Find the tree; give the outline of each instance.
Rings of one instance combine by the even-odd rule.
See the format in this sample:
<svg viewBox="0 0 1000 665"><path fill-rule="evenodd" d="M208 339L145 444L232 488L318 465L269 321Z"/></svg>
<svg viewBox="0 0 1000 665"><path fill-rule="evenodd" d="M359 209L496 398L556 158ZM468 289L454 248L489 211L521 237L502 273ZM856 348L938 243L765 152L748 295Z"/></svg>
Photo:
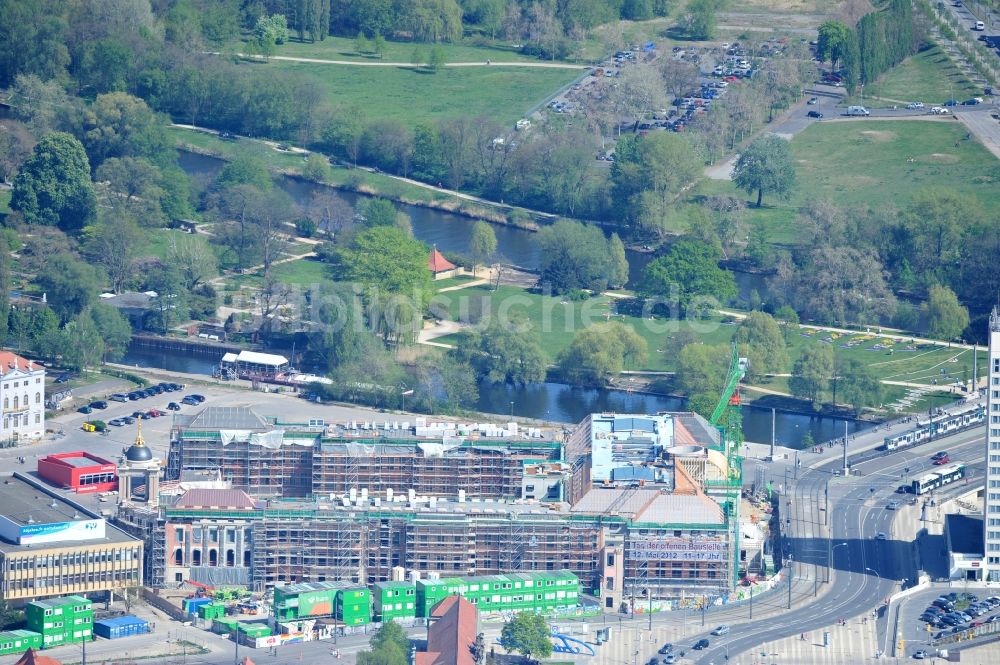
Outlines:
<svg viewBox="0 0 1000 665"><path fill-rule="evenodd" d="M620 372L628 366L634 366L646 359L648 349L646 341L629 326L616 322L592 325L576 334L570 346L559 354L557 361L561 375L569 383L576 385L603 385L615 374Z"/></svg>
<svg viewBox="0 0 1000 665"><path fill-rule="evenodd" d="M302 172L303 177L309 180L320 183L324 183L328 181L330 176L330 169L328 160L320 154L314 152L309 154Z"/></svg>
<svg viewBox="0 0 1000 665"><path fill-rule="evenodd" d="M736 338L741 347L741 352L748 360L747 376L754 382L763 379L766 374L775 374L783 372L788 361L785 342L777 322L770 314L754 310L744 320L737 332Z"/></svg>
<svg viewBox="0 0 1000 665"><path fill-rule="evenodd" d="M263 192L269 191L273 185L270 174L263 159L260 155L250 151L239 151L236 156L223 167L215 181L215 187L222 190L239 185L250 185Z"/></svg>
<svg viewBox="0 0 1000 665"><path fill-rule="evenodd" d="M254 34L259 44L268 42L279 45L285 43L288 38L288 29L286 17L280 14L276 14L269 16L262 14L257 21L254 30Z"/></svg>
<svg viewBox="0 0 1000 665"><path fill-rule="evenodd" d="M60 253L49 258L41 272L36 275L36 283L39 289L46 297L51 308L64 324L79 314L96 300L101 288L102 277L97 269L67 253Z"/></svg>
<svg viewBox="0 0 1000 665"><path fill-rule="evenodd" d="M521 612L512 619L504 624L501 632L500 643L508 653L517 651L529 659L533 656L540 659L548 658L552 652L552 645L550 637L550 628L544 616L531 612Z"/></svg>
<svg viewBox="0 0 1000 665"><path fill-rule="evenodd" d="M170 237L165 259L166 263L178 272L187 288L192 291L200 284L218 275L218 259L205 239L195 234L187 234L173 233Z"/></svg>
<svg viewBox="0 0 1000 665"><path fill-rule="evenodd" d="M852 38L853 32L850 27L838 21L827 21L819 26L816 53L817 57L821 62L829 60L831 64L831 72L835 71L837 62L843 60L849 47L849 43Z"/></svg>
<svg viewBox="0 0 1000 665"><path fill-rule="evenodd" d="M675 298L680 308L686 311L694 304L696 298L713 298L723 303L735 297L737 292L734 278L731 273L718 266L722 256L718 247L697 241L684 240L671 245L667 253L651 262L645 268L643 279L638 288L638 292L645 297L667 300L672 305Z"/></svg>
<svg viewBox="0 0 1000 665"><path fill-rule="evenodd" d="M129 322L115 306L102 302L96 302L87 310L103 342L102 353L102 359L106 362L114 362L120 360L127 352L132 332Z"/></svg>
<svg viewBox="0 0 1000 665"><path fill-rule="evenodd" d="M363 31L359 31L356 36L354 42L354 50L359 55L363 55L369 51L369 43Z"/></svg>
<svg viewBox="0 0 1000 665"><path fill-rule="evenodd" d="M469 243L469 249L471 256L477 265L482 265L487 263L495 256L497 248L497 241L495 233L493 229L488 223L481 221L477 221L473 227Z"/></svg>
<svg viewBox="0 0 1000 665"><path fill-rule="evenodd" d="M168 118L151 110L144 100L122 92L115 92L97 96L84 115L79 137L86 150L92 167L96 168L106 159L114 157L143 157L159 165L175 163L176 154L173 142L167 132Z"/></svg>
<svg viewBox="0 0 1000 665"><path fill-rule="evenodd" d="M31 153L34 146L34 140L21 123L14 122L9 124L0 125L0 183L9 183L11 179Z"/></svg>
<svg viewBox="0 0 1000 665"><path fill-rule="evenodd" d="M804 266L788 275L784 290L791 294L796 304L796 309L808 317L830 323L870 322L892 315L896 307L896 299L886 283L886 275L878 256L870 249L863 250L848 246L834 247L823 245L813 250Z"/></svg>
<svg viewBox="0 0 1000 665"><path fill-rule="evenodd" d="M617 288L623 288L627 284L629 276L629 266L623 242L617 233L612 233L609 242L609 248L611 267L609 274L609 286Z"/></svg>
<svg viewBox="0 0 1000 665"><path fill-rule="evenodd" d="M90 165L82 145L71 135L57 132L48 134L38 143L15 177L10 205L12 209L20 211L29 224L55 225L67 232L77 232L90 222L96 211L96 197L90 177Z"/></svg>
<svg viewBox="0 0 1000 665"><path fill-rule="evenodd" d="M738 159L733 170L733 181L736 186L750 193L757 191L756 207L761 208L764 191L781 198L788 198L795 184L795 175L788 141L772 134L767 134L751 143Z"/></svg>
<svg viewBox="0 0 1000 665"><path fill-rule="evenodd" d="M613 260L609 242L600 229L592 225L585 225L574 220L560 219L552 224L544 227L536 234L542 257L540 282L548 286L556 293L563 293L576 289L589 289L597 291L605 289L614 277L619 277L619 267Z"/></svg>
<svg viewBox="0 0 1000 665"><path fill-rule="evenodd" d="M65 325L61 332L61 353L64 364L75 369L84 370L100 364L105 348L104 343L89 311L83 311Z"/></svg>
<svg viewBox="0 0 1000 665"><path fill-rule="evenodd" d="M872 372L868 365L855 358L848 358L841 369L838 384L840 391L841 399L852 407L858 415L864 408L878 405L882 398L882 385Z"/></svg>
<svg viewBox="0 0 1000 665"><path fill-rule="evenodd" d="M156 225L163 220L161 201L165 196L165 190L160 186L163 178L161 170L147 159L134 157L108 158L96 169L95 180L102 185L101 203L113 207L118 215L128 215L149 225Z"/></svg>
<svg viewBox="0 0 1000 665"><path fill-rule="evenodd" d="M474 406L479 398L478 385L474 375L469 371L469 367L451 355L436 357L426 356L417 363L417 377L419 392L429 398L432 407L435 411L446 410L454 410L464 406Z"/></svg>
<svg viewBox="0 0 1000 665"><path fill-rule="evenodd" d="M358 653L357 661L358 665L407 665L409 658L409 642L402 628L392 620L384 623L371 639L370 643L371 649L366 651L362 651Z"/></svg>
<svg viewBox="0 0 1000 665"><path fill-rule="evenodd" d="M362 214L365 225L370 228L381 226L392 226L396 224L397 210L395 205L392 201L381 198L373 198L364 203Z"/></svg>
<svg viewBox="0 0 1000 665"><path fill-rule="evenodd" d="M355 237L350 246L338 250L334 274L337 279L355 282L363 291L370 327L388 342L397 343L414 338L419 327L422 315L430 294L431 276L427 266L427 249L424 244L411 238L402 230L394 226L377 226L361 232Z"/></svg>
<svg viewBox="0 0 1000 665"><path fill-rule="evenodd" d="M664 90L664 81L658 69L652 65L640 63L623 70L612 86L608 94L608 102L613 111L615 126L619 124L624 116L637 121L667 106L667 100Z"/></svg>
<svg viewBox="0 0 1000 665"><path fill-rule="evenodd" d="M692 343L684 346L678 355L677 370L677 378L679 386L689 397L689 408L693 408L695 400L702 405L696 410L703 415L710 415L721 395L725 383L731 351L726 344L710 345L699 343Z"/></svg>
<svg viewBox="0 0 1000 665"><path fill-rule="evenodd" d="M794 364L789 382L789 388L792 394L798 397L810 400L817 407L822 396L829 387L829 383L834 373L834 359L832 346L825 344L810 344L804 348L801 354Z"/></svg>
<svg viewBox="0 0 1000 665"><path fill-rule="evenodd" d="M427 62L427 66L432 72L436 73L444 67L446 60L445 52L441 46L435 44L430 50Z"/></svg>
<svg viewBox="0 0 1000 665"><path fill-rule="evenodd" d="M150 325L162 334L167 334L171 328L179 323L188 319L187 298L189 292L184 286L183 280L177 270L169 266L163 266L159 269L150 271L145 282L146 289L156 292L156 296L152 301L152 309L148 317Z"/></svg>
<svg viewBox="0 0 1000 665"><path fill-rule="evenodd" d="M612 167L613 195L623 221L634 224L647 231L653 231L663 235L660 230L661 222L684 189L696 181L703 169L687 139L676 133L658 132L645 136L630 136L620 140L615 152L615 161Z"/></svg>
<svg viewBox="0 0 1000 665"><path fill-rule="evenodd" d="M948 286L934 285L929 289L928 299L924 306L925 330L928 335L935 338L950 341L958 338L968 326L970 321L968 309L959 302L955 293Z"/></svg>
<svg viewBox="0 0 1000 665"><path fill-rule="evenodd" d="M722 0L693 0L687 4L686 12L681 20L681 26L688 38L695 40L708 40L713 38L716 27L716 12L723 4Z"/></svg>
<svg viewBox="0 0 1000 665"><path fill-rule="evenodd" d="M537 334L522 332L522 328L528 324L522 321L501 321L493 320L483 331L464 336L454 352L456 357L474 368L478 376L492 383L504 383L519 385L542 382L545 378L547 361L541 347Z"/></svg>
<svg viewBox="0 0 1000 665"><path fill-rule="evenodd" d="M128 215L102 215L102 221L95 227L88 229L91 236L86 244L86 253L92 263L102 266L111 281L112 289L115 293L122 293L134 273L135 263L139 249L144 246L145 240L134 220Z"/></svg>
<svg viewBox="0 0 1000 665"><path fill-rule="evenodd" d="M963 229L979 225L985 216L977 200L948 190L926 189L916 194L910 204L902 213L903 230L910 234L905 247L901 248L921 280L941 280L958 261L961 251Z"/></svg>
<svg viewBox="0 0 1000 665"><path fill-rule="evenodd" d="M386 46L386 42L384 38L381 34L377 33L376 34L373 41L373 51L381 60L384 56Z"/></svg>

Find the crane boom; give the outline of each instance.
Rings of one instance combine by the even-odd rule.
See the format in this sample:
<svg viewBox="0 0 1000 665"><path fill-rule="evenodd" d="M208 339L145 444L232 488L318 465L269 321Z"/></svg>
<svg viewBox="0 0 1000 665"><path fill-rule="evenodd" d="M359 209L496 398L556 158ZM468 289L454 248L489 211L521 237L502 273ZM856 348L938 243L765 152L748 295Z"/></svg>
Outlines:
<svg viewBox="0 0 1000 665"><path fill-rule="evenodd" d="M721 418L725 412L737 390L739 382L742 380L746 372L746 360L739 357L738 352L738 345L734 342L732 346L732 354L725 388L709 420L714 425L718 425Z"/></svg>

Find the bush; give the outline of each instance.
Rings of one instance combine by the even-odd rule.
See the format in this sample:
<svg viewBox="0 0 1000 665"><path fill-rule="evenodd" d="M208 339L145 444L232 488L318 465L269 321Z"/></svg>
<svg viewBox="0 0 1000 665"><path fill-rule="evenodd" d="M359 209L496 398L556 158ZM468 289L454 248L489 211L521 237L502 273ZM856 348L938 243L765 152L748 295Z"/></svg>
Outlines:
<svg viewBox="0 0 1000 665"><path fill-rule="evenodd" d="M297 234L301 237L310 238L315 234L317 227L315 222L308 218L302 218L297 220L295 224Z"/></svg>

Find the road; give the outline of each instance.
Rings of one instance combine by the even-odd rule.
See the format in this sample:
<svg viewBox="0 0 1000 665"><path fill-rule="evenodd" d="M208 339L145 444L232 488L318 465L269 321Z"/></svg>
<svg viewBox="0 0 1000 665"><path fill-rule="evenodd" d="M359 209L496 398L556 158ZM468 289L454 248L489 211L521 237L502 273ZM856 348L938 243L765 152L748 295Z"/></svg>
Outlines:
<svg viewBox="0 0 1000 665"><path fill-rule="evenodd" d="M839 459L832 459L800 472L799 480L791 482L791 525L786 525L786 548L799 589L804 581L816 591L816 600L801 606L783 616L734 625L730 634L720 638L699 634L689 638L692 642L704 636L711 640L711 646L697 656L695 662L704 665L723 662L760 645L795 635L820 631L840 619L859 617L879 607L879 622L883 621L885 599L905 585L911 585L918 575L913 534L901 534L902 539L896 539L893 532L894 511L886 510L884 506L903 479L930 470L929 451L947 447L956 462L965 462L976 477L982 477L982 431L970 431L854 465L854 475L848 477L833 475L843 465ZM833 563L830 582L822 596L818 593L829 563ZM832 537L824 538L822 525L831 521ZM887 534L885 541L873 538L879 531ZM824 498L829 487L829 504ZM880 622L880 635L886 632ZM781 507L788 511L784 498Z"/></svg>
<svg viewBox="0 0 1000 665"><path fill-rule="evenodd" d="M979 35L993 36L1000 35L1000 16L974 0L966 0L966 2L949 2L942 0L948 6L950 11L958 18L966 30L973 39L978 39ZM977 20L984 20L986 28L984 31L974 31L974 25ZM980 18L970 10L967 5L975 7Z"/></svg>

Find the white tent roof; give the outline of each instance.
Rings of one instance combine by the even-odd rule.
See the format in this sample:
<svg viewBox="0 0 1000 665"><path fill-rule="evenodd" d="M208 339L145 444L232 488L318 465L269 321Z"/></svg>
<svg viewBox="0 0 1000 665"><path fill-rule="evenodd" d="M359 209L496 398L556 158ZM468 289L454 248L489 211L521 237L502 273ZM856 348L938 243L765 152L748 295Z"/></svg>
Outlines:
<svg viewBox="0 0 1000 665"><path fill-rule="evenodd" d="M262 353L242 350L236 358L236 362L246 363L250 363L262 365L277 366L288 364L288 359L283 356L279 355Z"/></svg>
<svg viewBox="0 0 1000 665"><path fill-rule="evenodd" d="M221 360L227 363L232 363L237 361L237 354L229 352L224 355Z"/></svg>

